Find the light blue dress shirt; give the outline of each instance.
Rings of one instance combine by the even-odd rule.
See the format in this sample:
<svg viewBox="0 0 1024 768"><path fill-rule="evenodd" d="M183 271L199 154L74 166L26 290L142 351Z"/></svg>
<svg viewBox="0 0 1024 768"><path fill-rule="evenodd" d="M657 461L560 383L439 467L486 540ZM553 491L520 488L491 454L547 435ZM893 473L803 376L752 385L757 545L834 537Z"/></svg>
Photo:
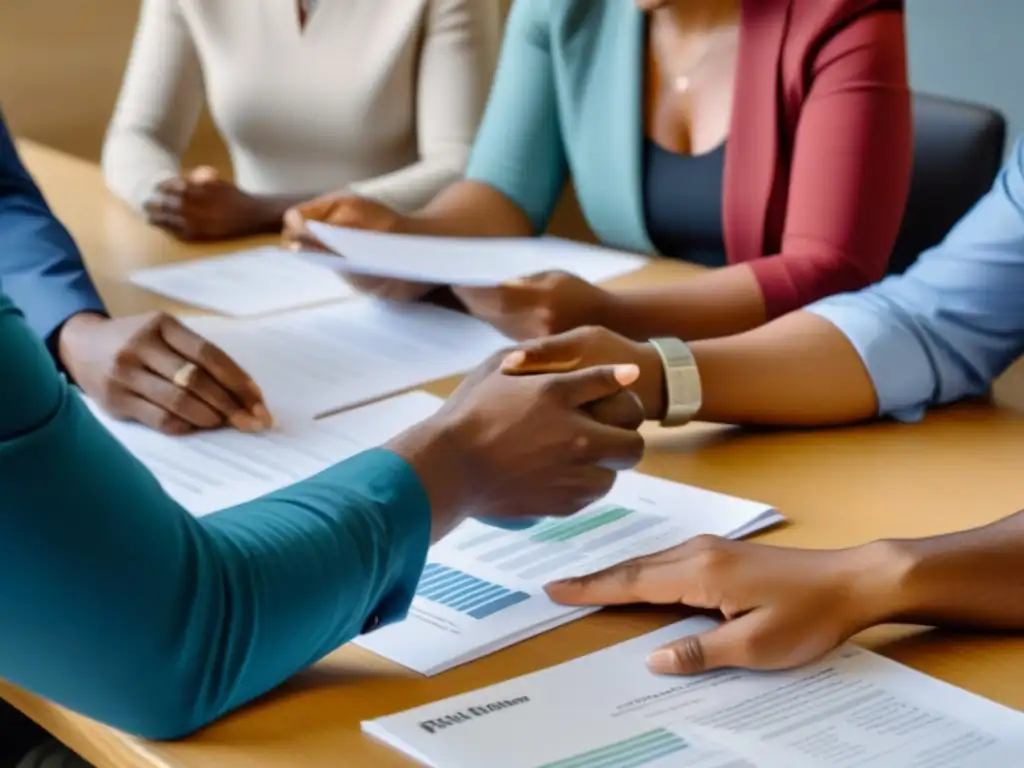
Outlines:
<svg viewBox="0 0 1024 768"><path fill-rule="evenodd" d="M862 291L836 296L811 305L808 310L832 322L848 337L864 361L877 393L880 414L908 420L920 419L928 406L985 394L994 379L1024 352L1024 139L1020 139L991 189L936 247L924 252L909 270Z"/></svg>

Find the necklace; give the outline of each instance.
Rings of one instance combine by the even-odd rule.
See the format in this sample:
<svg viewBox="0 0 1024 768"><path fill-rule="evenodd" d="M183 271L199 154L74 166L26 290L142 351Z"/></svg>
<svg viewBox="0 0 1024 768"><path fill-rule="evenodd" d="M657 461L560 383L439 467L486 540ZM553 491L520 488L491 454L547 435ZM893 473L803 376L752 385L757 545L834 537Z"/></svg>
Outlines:
<svg viewBox="0 0 1024 768"><path fill-rule="evenodd" d="M673 90L681 94L687 93L691 88L693 84L693 77L698 71L703 64L714 47L717 37L709 35L701 53L695 62L682 73L676 75L673 81Z"/></svg>

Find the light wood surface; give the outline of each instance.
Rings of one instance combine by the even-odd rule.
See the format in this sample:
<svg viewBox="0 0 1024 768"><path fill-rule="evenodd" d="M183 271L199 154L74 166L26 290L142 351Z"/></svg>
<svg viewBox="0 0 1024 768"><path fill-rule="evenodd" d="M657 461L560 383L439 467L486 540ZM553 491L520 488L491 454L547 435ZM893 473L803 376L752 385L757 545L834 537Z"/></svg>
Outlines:
<svg viewBox="0 0 1024 768"><path fill-rule="evenodd" d="M1020 472L1024 430L1024 417L979 403L938 411L918 426L883 423L830 431L746 432L727 427L695 425L671 432L654 430L649 433L650 454L642 468L652 474L774 504L792 523L760 537L763 542L832 548L883 536L921 536L980 524L1015 511L1024 501L1024 473ZM217 766L227 768L262 766L409 766L408 761L360 735L359 721L414 706L558 663L654 629L678 618L678 612L631 609L602 612L432 679L416 676L356 648L346 647L266 697L186 741L174 744L140 743L9 686L0 686L0 693L97 766ZM163 305L122 281L126 272L135 266L203 255L213 249L181 246L144 226L104 194L95 167L26 143L22 151L55 208L79 241L102 292L116 313L135 312ZM860 641L908 665L1011 706L1024 709L1024 639L889 627L865 633ZM652 281L687 272L681 264L658 263L630 280ZM447 381L431 388L443 394L451 384Z"/></svg>

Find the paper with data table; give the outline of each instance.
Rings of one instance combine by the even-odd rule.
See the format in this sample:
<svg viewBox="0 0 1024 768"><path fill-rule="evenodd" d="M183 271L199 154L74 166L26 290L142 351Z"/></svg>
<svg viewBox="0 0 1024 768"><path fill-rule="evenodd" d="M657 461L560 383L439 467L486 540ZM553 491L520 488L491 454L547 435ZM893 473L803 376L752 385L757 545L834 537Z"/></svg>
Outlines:
<svg viewBox="0 0 1024 768"><path fill-rule="evenodd" d="M332 270L311 263L284 249L267 247L138 270L129 277L132 283L153 292L183 303L234 317L256 316L347 299L354 295L353 289Z"/></svg>
<svg viewBox="0 0 1024 768"><path fill-rule="evenodd" d="M395 304L360 298L341 303L259 318L192 317L183 319L191 328L222 348L243 367L263 390L272 413L284 412L317 415L357 405L434 380L465 372L511 342L485 323L460 313L425 304Z"/></svg>
<svg viewBox="0 0 1024 768"><path fill-rule="evenodd" d="M340 271L440 285L491 286L549 271L562 271L574 274L592 283L600 283L637 270L649 262L645 257L554 237L528 238L464 238L434 237L370 232L309 222L310 231L334 254L304 252L302 256L313 263Z"/></svg>
<svg viewBox="0 0 1024 768"><path fill-rule="evenodd" d="M253 435L227 429L176 437L163 435L138 424L114 420L88 399L86 403L109 432L151 471L168 494L196 517L243 503L310 477L334 464L389 441L410 427L434 414L443 402L438 397L422 392L413 392L323 419L283 418L269 432Z"/></svg>
<svg viewBox="0 0 1024 768"><path fill-rule="evenodd" d="M559 578L587 574L632 558L661 551L704 533L737 538L781 521L782 517L769 506L632 472L621 472L609 496L571 517L563 519L547 518L531 528L516 531L502 530L470 519L431 548L408 618L357 639L359 645L420 673L433 675L488 654L588 614L597 609L559 606L547 598L542 585ZM543 508L532 512L543 516Z"/></svg>
<svg viewBox="0 0 1024 768"><path fill-rule="evenodd" d="M729 670L682 678L652 675L644 666L644 658L655 648L716 626L707 618L692 619L536 673L363 724L361 729L426 765L450 768L685 768L955 768L1007 768L1021 764L1024 753L1024 715L910 669L850 644L806 668L787 672L759 673Z"/></svg>
<svg viewBox="0 0 1024 768"><path fill-rule="evenodd" d="M768 673L728 670L681 678L652 675L644 666L645 656L662 645L715 626L711 619L695 618L551 668L363 724L363 731L426 765L447 768L728 768L1005 768L1021 765L1024 752L1024 715L852 645L844 646L823 660L798 670Z"/></svg>

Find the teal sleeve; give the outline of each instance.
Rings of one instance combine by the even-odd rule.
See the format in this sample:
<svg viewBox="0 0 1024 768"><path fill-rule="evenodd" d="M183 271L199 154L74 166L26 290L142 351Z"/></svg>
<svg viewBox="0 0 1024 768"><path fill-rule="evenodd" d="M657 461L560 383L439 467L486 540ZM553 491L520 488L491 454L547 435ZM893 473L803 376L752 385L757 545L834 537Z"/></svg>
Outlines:
<svg viewBox="0 0 1024 768"><path fill-rule="evenodd" d="M0 294L0 499L0 678L118 728L149 738L172 738L187 734L266 691L371 626L403 617L415 590L429 543L430 505L417 475L400 457L383 449L367 452L275 494L196 520L165 494L150 473L104 430L56 371L44 347L6 297Z"/></svg>
<svg viewBox="0 0 1024 768"><path fill-rule="evenodd" d="M545 230L567 180L568 171L559 118L555 71L552 61L548 17L550 0L516 0L509 14L499 63L486 110L474 144L466 174L468 179L484 183L504 194L525 212L537 234Z"/></svg>

